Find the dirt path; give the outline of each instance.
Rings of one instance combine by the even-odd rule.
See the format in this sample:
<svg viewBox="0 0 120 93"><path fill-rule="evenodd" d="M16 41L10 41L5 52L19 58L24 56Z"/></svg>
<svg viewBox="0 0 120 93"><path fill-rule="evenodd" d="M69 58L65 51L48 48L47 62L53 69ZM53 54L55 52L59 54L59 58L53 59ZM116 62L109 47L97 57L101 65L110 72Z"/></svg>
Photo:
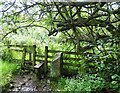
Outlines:
<svg viewBox="0 0 120 93"><path fill-rule="evenodd" d="M19 76L15 76L14 80L11 82L10 87L8 91L10 92L17 91L21 92L24 91L28 91L32 92L37 91L51 91L51 89L49 87L49 80L44 79L37 81L35 81L35 78L31 75L17 75Z"/></svg>

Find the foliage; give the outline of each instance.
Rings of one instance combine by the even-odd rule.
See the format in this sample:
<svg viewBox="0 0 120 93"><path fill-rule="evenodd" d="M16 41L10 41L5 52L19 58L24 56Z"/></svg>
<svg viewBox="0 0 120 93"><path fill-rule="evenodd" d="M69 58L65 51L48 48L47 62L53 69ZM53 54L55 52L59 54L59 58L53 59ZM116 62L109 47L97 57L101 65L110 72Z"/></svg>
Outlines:
<svg viewBox="0 0 120 93"><path fill-rule="evenodd" d="M40 28L41 32L48 31L48 35L55 35L61 32L65 35L64 38L70 42L71 40L74 45L75 46L79 48L75 49L75 50L79 51L81 43L81 41L89 42L90 45L94 45L99 39L103 40L112 36L118 36L119 30L119 4L120 2L83 2L85 3L79 2L47 2L31 1L33 2L28 1L24 2L25 1L3 1L0 3L1 9L1 19L0 23L2 24L3 37L4 39L6 36L10 37L15 34L26 32L28 31L26 30L31 30L32 33L34 29L39 28ZM29 43L33 43L31 39ZM25 43L23 39L22 43ZM117 6L114 8L112 7Z"/></svg>
<svg viewBox="0 0 120 93"><path fill-rule="evenodd" d="M5 85L10 83L10 82L13 78L13 74L17 73L20 67L19 68L18 64L13 63L6 61L4 61L0 60L0 67L1 71L0 76L1 80L0 78L0 86L5 86Z"/></svg>
<svg viewBox="0 0 120 93"><path fill-rule="evenodd" d="M120 5L119 7L120 2L83 2L51 2L27 1L11 1L8 0L0 2L1 14L0 19L0 34L2 37L2 43L7 44L32 45L34 44L41 48L37 49L40 54L44 52L43 49L44 46L48 45L50 49L74 51L81 53L78 57L82 60L79 60L80 68L78 72L81 73L97 74L100 77L104 79L102 80L109 83L105 83L110 87L115 89L119 89L120 63L119 55L120 49L120 34L119 36L120 24L119 20L120 18ZM68 84L67 88L63 88L66 90L75 89L81 90L77 87L81 84L75 85L78 81L82 83L81 88L84 90L90 90L96 89L101 87L99 86L97 87L91 84L91 80L96 77L94 84L96 85L100 82L102 88L102 81L97 77L93 75L87 77L87 74L82 81L81 79L73 80L75 79L61 79L61 83L62 81L64 86ZM2 59L12 61L13 56L17 57L15 52L11 52L7 49L3 49ZM90 86L92 87L87 86L87 82ZM72 62L70 63L75 63L74 61ZM70 67L67 68L70 69ZM50 35L55 35L55 36ZM84 80L89 80L87 81Z"/></svg>
<svg viewBox="0 0 120 93"><path fill-rule="evenodd" d="M110 83L109 82L109 86L111 89L118 90L116 91L120 92L120 82L119 84L120 80L120 75L115 74L111 76L112 79Z"/></svg>
<svg viewBox="0 0 120 93"><path fill-rule="evenodd" d="M76 78L61 78L58 82L58 91L92 91L99 90L103 88L105 84L105 80L101 78L96 75L89 75L85 74L87 75L79 76Z"/></svg>
<svg viewBox="0 0 120 93"><path fill-rule="evenodd" d="M115 91L120 92L120 86L119 82L115 81L115 80L110 83L111 82L108 82L104 79L100 77L96 74L82 74L80 75L79 75L75 78L67 78L61 77L58 81L56 85L56 90L59 91L79 91L83 92L87 91L85 92L90 91L88 92L92 91L91 92L93 91L98 93L98 92L102 93L100 92L105 92L104 88L105 89L107 90L111 90ZM120 76L117 75L113 75L115 76L112 76L112 78L116 78L116 80L120 78Z"/></svg>
<svg viewBox="0 0 120 93"><path fill-rule="evenodd" d="M12 54L10 50L6 48L2 48L2 59L8 61L12 61Z"/></svg>

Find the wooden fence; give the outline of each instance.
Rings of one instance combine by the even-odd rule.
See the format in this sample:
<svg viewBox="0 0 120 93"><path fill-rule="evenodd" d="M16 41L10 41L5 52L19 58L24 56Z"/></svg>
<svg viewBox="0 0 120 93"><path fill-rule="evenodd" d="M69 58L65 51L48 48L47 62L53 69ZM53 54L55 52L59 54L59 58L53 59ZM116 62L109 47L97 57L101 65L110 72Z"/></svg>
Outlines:
<svg viewBox="0 0 120 93"><path fill-rule="evenodd" d="M55 54L59 52L62 52L63 54L63 59L62 57L63 61L61 65L63 65L63 71L62 69L63 74L77 74L78 70L81 65L80 61L81 61L80 55L84 54L82 53L73 52L67 51L53 50L51 50L47 47L49 46L45 46L45 52L44 53L46 54L38 54L36 51L36 61L44 61L45 63L45 69L46 67L45 71L46 73L50 70L51 64L51 63L53 60ZM71 55L74 57L69 56Z"/></svg>
<svg viewBox="0 0 120 93"><path fill-rule="evenodd" d="M35 56L36 52L36 45L29 46L27 45L5 45L3 46L7 46L7 47L10 53L11 52L15 52L13 51L17 52L18 56L19 56L20 52L22 55L20 56L22 56L20 59L16 58L12 58L14 59L12 60L21 61L22 68L23 68L27 69L27 65L26 64L30 65L31 66L31 70L35 70L33 68L35 64L35 58L36 54ZM17 56L17 55L16 54L16 56ZM18 53L19 53L19 54L18 54Z"/></svg>
<svg viewBox="0 0 120 93"><path fill-rule="evenodd" d="M35 45L30 46L24 45L8 45L8 48L11 50L19 52L22 52L22 59L21 59L23 63L23 65L24 67L26 63L31 63L33 68L35 66L37 62L44 62L44 72L45 74L49 71L50 67L50 63L51 63L54 57L54 54L60 52L64 53L63 54L63 59L62 57L63 61L63 65L62 63L63 67L63 72L64 74L68 73L67 70L68 70L67 68L71 69L72 72L70 73L75 73L73 74L77 73L77 70L79 70L74 68L79 68L80 66L80 62L81 60L80 55L83 55L83 53L79 53L75 52L66 51L52 50L48 49L48 46L45 46L44 51L44 53L42 54L37 51L38 48L40 48ZM26 55L30 55L29 56L26 60Z"/></svg>

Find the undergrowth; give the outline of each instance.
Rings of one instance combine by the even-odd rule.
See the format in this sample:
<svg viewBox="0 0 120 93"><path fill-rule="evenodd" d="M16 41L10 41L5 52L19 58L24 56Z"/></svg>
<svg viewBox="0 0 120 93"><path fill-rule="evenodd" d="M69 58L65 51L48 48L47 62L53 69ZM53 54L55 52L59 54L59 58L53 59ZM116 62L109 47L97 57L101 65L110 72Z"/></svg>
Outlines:
<svg viewBox="0 0 120 93"><path fill-rule="evenodd" d="M94 91L99 89L99 90L103 88L105 83L105 80L99 77L96 76L98 75L82 75L84 76L79 76L75 78L63 78L63 77L58 80L57 91Z"/></svg>
<svg viewBox="0 0 120 93"><path fill-rule="evenodd" d="M4 61L0 60L0 72L1 70L0 77L0 86L4 87L5 85L9 84L12 79L13 79L13 74L17 73L17 72L19 68L19 67L17 63L7 62L9 61Z"/></svg>

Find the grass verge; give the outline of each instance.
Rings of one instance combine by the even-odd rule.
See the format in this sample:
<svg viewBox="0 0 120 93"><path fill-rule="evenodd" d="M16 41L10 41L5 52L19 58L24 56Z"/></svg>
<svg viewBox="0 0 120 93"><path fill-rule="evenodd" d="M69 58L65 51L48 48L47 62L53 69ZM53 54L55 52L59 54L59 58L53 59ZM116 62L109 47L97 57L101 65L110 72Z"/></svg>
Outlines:
<svg viewBox="0 0 120 93"><path fill-rule="evenodd" d="M19 67L17 63L7 62L9 61L4 61L0 60L0 87L6 88L4 87L9 84L12 79L13 81L13 74L17 72L18 71L18 67Z"/></svg>

